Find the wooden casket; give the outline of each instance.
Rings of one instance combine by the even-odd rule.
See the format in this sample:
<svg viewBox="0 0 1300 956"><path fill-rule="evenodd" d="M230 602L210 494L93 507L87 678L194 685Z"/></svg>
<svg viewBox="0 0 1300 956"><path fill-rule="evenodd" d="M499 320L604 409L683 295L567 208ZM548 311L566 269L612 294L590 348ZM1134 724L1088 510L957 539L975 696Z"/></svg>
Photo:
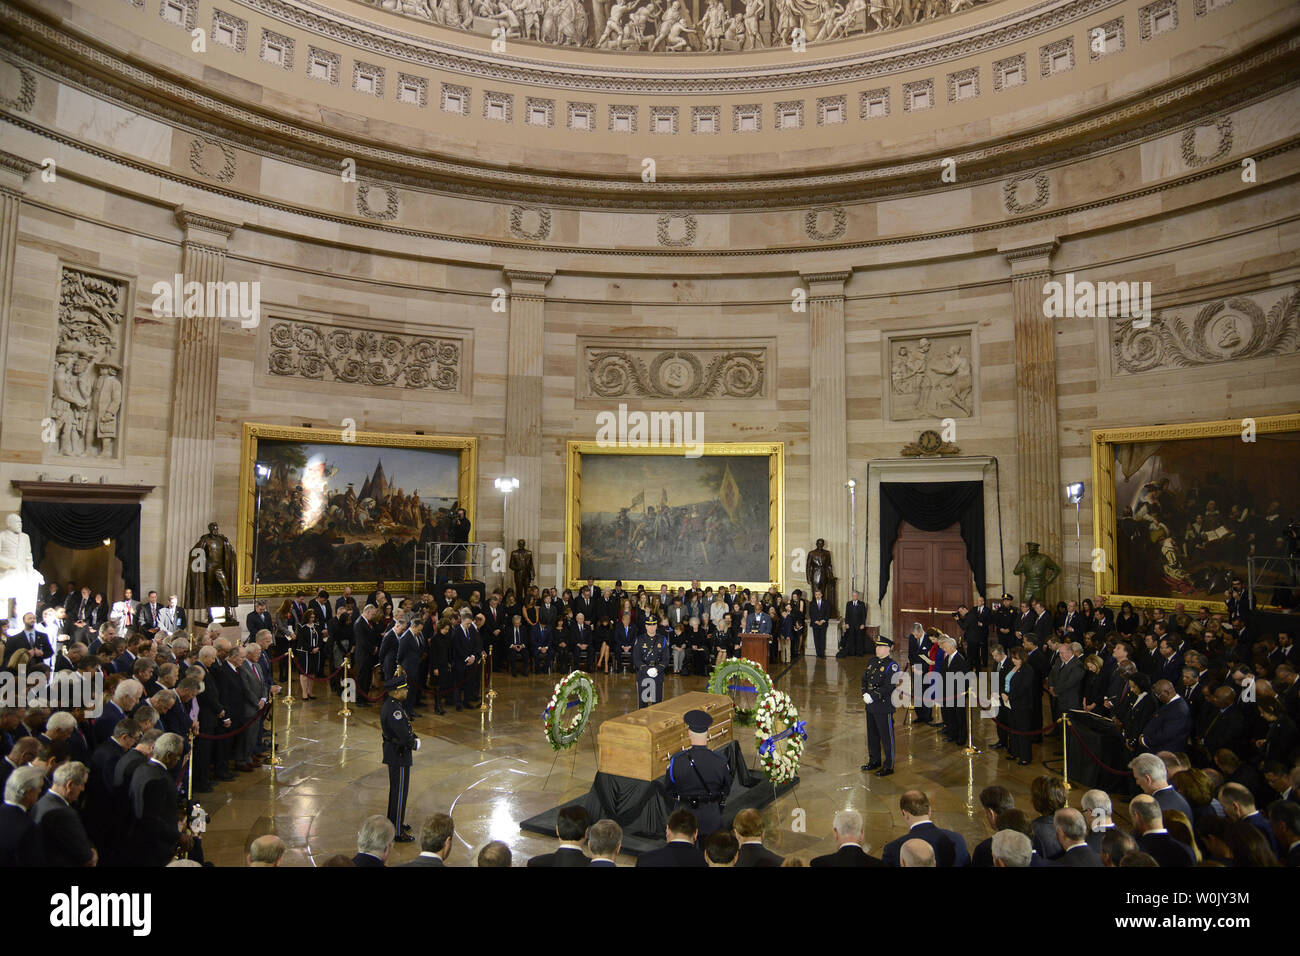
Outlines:
<svg viewBox="0 0 1300 956"><path fill-rule="evenodd" d="M733 739L733 701L729 696L697 692L690 692L603 722L598 728L598 771L651 782L664 775L671 756L690 746L684 716L689 710L699 709L710 713L714 720L709 732L709 749L718 749Z"/></svg>

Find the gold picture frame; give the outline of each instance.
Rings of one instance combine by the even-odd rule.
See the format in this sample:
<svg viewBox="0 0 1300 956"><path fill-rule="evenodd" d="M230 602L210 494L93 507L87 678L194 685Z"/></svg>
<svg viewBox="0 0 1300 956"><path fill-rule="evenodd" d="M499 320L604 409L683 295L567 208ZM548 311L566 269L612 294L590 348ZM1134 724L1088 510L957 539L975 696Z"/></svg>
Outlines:
<svg viewBox="0 0 1300 956"><path fill-rule="evenodd" d="M421 435L416 434L358 431L345 437L342 429L291 427L244 422L242 432L237 547L238 594L241 600L253 596L252 552L257 488L252 468L258 459L258 445L261 440L289 441L322 444L357 445L396 449L458 450L458 499L473 527L477 527L476 500L478 457L478 439L473 437ZM292 596L298 589L324 588L333 594L349 586L364 593L374 586L375 581L314 581L308 582L258 584L257 598Z"/></svg>
<svg viewBox="0 0 1300 956"><path fill-rule="evenodd" d="M1138 595L1117 593L1118 571L1115 561L1118 553L1114 463L1116 445L1187 439L1218 438L1242 435L1248 424L1242 419L1225 420L1168 425L1099 429L1091 430L1091 445L1093 506L1094 562L1100 557L1104 569L1094 572L1096 593L1105 597L1108 605L1116 608L1126 600L1136 607L1172 609L1180 602L1191 612L1203 605L1219 613L1226 612L1226 603L1222 600L1171 597L1166 595ZM1252 419L1255 435L1300 431L1300 415L1260 416Z"/></svg>
<svg viewBox="0 0 1300 956"><path fill-rule="evenodd" d="M700 443L701 457L731 456L742 457L766 457L768 461L768 581L735 581L738 587L765 590L775 583L784 594L784 442L765 442L761 443ZM637 447L607 446L595 441L570 441L566 445L565 552L566 586L576 589L587 581L581 567L581 528L582 461L585 456L654 455L685 460L681 449L658 447ZM640 585L657 591L661 583L673 588L691 586L691 580L635 580L623 578L623 588L633 591ZM613 586L613 579L596 579L599 586ZM719 581L700 579L702 583L716 585Z"/></svg>

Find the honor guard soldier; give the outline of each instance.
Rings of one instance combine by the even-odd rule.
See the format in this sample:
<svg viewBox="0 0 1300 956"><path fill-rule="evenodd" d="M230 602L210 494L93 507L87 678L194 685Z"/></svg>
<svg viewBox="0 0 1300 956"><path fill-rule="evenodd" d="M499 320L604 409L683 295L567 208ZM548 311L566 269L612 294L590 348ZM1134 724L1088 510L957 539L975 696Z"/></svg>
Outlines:
<svg viewBox="0 0 1300 956"><path fill-rule="evenodd" d="M708 748L708 731L714 719L705 711L697 709L686 712L684 716L691 746L670 758L667 775L669 793L678 801L676 809L689 808L698 818L698 841L701 846L710 834L721 829L726 798L732 785L732 772L726 760Z"/></svg>
<svg viewBox="0 0 1300 956"><path fill-rule="evenodd" d="M889 638L879 637L875 643L875 659L869 663L862 679L862 693L866 709L869 755L869 762L861 767L862 771L876 771L877 776L892 775L895 754L893 693L895 684L894 678L901 668L891 656L893 644Z"/></svg>
<svg viewBox="0 0 1300 956"><path fill-rule="evenodd" d="M670 649L668 639L657 632L658 620L652 615L645 620L646 631L637 638L633 646L632 658L637 675L638 708L662 702L664 674L670 663Z"/></svg>
<svg viewBox="0 0 1300 956"><path fill-rule="evenodd" d="M396 829L396 842L412 842L414 838L407 832L410 828L403 823L408 790L413 751L419 749L419 741L410 723L409 715L402 706L408 694L406 675L400 667L384 684L387 695L381 710L381 723L383 762L388 766L390 787L387 816Z"/></svg>

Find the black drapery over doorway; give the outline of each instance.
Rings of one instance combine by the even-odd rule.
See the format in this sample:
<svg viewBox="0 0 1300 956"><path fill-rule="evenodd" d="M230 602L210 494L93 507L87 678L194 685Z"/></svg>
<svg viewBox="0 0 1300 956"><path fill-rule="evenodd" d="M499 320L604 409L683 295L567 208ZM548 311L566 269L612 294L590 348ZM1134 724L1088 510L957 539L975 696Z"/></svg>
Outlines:
<svg viewBox="0 0 1300 956"><path fill-rule="evenodd" d="M20 514L24 531L31 539L33 564L39 566L44 558L47 543L53 542L72 549L88 549L101 547L105 539L113 540L115 553L122 566L123 584L139 596L141 513L141 505L137 503L101 503L33 501L23 500Z"/></svg>
<svg viewBox="0 0 1300 956"><path fill-rule="evenodd" d="M984 595L986 574L983 481L955 481L951 482L882 482L879 486L879 505L880 519L879 552L880 581L878 600L883 600L889 584L894 547L903 520L921 531L941 531L955 524L959 524L968 562L973 575L977 593Z"/></svg>

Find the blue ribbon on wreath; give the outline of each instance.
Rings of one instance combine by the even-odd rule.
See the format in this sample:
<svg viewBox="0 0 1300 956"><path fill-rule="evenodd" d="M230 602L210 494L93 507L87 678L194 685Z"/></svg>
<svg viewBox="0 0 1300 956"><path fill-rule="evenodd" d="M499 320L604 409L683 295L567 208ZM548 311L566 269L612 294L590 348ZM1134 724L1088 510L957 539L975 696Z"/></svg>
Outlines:
<svg viewBox="0 0 1300 956"><path fill-rule="evenodd" d="M742 691L756 693L758 688L748 685L740 685L734 684L726 686L728 691Z"/></svg>
<svg viewBox="0 0 1300 956"><path fill-rule="evenodd" d="M806 721L798 721L793 725L771 737L766 738L759 747L759 753L764 756L774 753L778 741L797 735L804 739L807 738Z"/></svg>
<svg viewBox="0 0 1300 956"><path fill-rule="evenodd" d="M568 701L565 706L566 710L581 704L581 698L576 698ZM544 710L543 715L544 718L548 717L553 709L550 705Z"/></svg>

